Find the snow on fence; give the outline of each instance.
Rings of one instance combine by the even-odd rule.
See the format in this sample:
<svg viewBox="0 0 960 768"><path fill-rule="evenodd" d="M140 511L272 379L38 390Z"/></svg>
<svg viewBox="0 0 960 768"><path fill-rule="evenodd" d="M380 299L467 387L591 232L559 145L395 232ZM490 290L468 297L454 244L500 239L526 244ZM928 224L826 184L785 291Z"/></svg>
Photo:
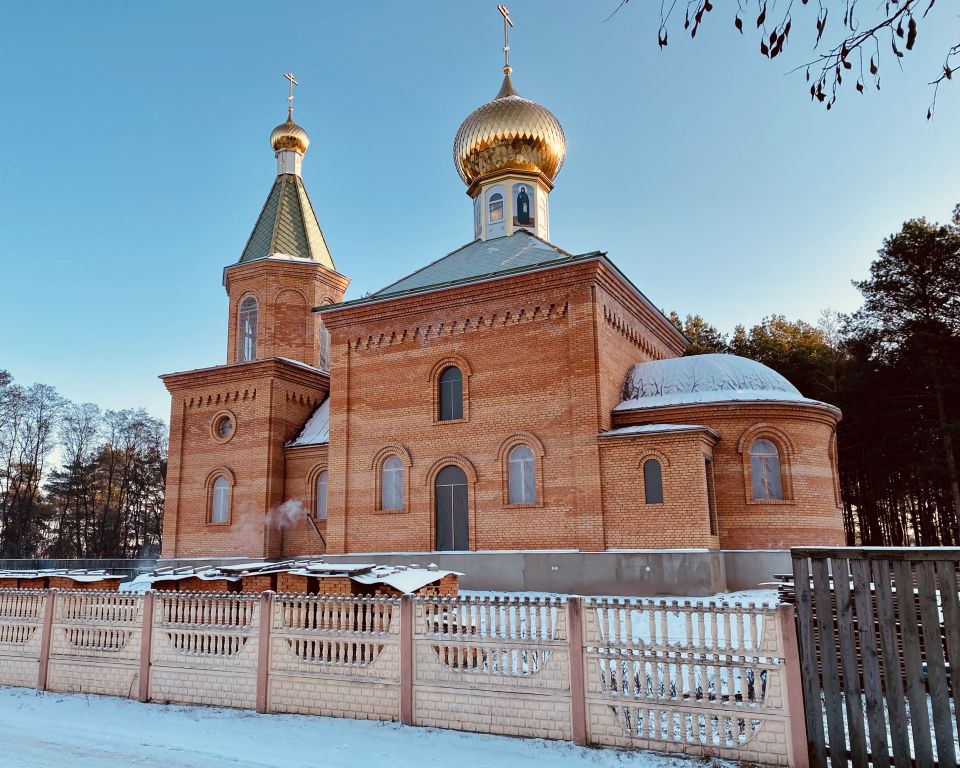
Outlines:
<svg viewBox="0 0 960 768"><path fill-rule="evenodd" d="M205 593L125 593L0 590L0 684L112 694L154 701L254 708L262 712L283 712L384 720L478 732L572 740L578 743L644 748L786 766L805 766L802 702L797 703L798 683L788 687L787 675L799 676L792 608L650 600L406 596L402 599L264 594L259 596Z"/></svg>
<svg viewBox="0 0 960 768"><path fill-rule="evenodd" d="M648 600L586 600L584 604L585 656L587 667L587 710L591 741L599 743L660 749L675 747L688 754L721 756L744 761L786 765L791 763L790 710L786 695L786 650L777 609L764 606Z"/></svg>

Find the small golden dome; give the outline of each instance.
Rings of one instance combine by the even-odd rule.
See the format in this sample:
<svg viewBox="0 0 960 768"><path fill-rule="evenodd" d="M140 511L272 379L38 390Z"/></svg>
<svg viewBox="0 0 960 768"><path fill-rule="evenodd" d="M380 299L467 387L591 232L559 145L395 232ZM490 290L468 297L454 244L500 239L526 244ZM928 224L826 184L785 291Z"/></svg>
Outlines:
<svg viewBox="0 0 960 768"><path fill-rule="evenodd" d="M275 151L286 150L294 150L302 153L306 153L310 143L307 132L300 126L293 122L292 117L288 117L287 121L277 126L272 132L270 138L271 145Z"/></svg>
<svg viewBox="0 0 960 768"><path fill-rule="evenodd" d="M494 99L473 111L462 123L455 138L453 150L457 171L466 184L470 185L479 177L505 169L541 172L552 181L559 172L565 159L566 141L562 127L556 117L542 105L519 96L514 88L507 68L501 90Z"/></svg>

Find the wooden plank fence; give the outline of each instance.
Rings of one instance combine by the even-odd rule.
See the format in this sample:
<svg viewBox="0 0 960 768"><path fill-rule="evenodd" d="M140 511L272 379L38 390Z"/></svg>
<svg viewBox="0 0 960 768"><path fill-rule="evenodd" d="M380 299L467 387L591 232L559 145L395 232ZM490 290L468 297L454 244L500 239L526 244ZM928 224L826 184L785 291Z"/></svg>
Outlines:
<svg viewBox="0 0 960 768"><path fill-rule="evenodd" d="M808 748L811 766L897 766L937 767L957 766L960 717L957 709L960 675L951 675L953 660L960 662L960 603L958 599L959 548L796 548L792 550L794 579L780 591L784 599L796 605Z"/></svg>

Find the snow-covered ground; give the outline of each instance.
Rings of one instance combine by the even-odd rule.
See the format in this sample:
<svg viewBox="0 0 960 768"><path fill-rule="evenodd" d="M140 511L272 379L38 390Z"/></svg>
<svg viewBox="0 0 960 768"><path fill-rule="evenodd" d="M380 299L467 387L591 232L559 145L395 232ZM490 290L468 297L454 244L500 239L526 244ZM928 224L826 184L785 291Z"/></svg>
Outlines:
<svg viewBox="0 0 960 768"><path fill-rule="evenodd" d="M546 768L580 768L608 766L631 768L686 768L732 765L717 761L696 761L647 753L579 748L569 743L518 739L403 726L396 724L291 715L259 715L253 712L212 708L146 704L116 698L74 694L38 693L30 689L0 687L0 765L4 768L302 768L425 768L454 765L458 768L518 768L536 765Z"/></svg>

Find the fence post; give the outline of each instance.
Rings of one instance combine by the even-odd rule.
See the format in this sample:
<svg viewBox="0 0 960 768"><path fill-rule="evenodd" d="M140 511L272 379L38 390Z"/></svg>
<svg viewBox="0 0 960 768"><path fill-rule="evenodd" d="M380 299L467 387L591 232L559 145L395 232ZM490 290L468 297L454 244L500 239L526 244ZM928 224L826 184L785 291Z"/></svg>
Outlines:
<svg viewBox="0 0 960 768"><path fill-rule="evenodd" d="M269 674L271 655L271 634L273 619L274 591L268 590L261 593L260 599L259 622L259 632L256 697L256 712L263 714L268 713L268 700Z"/></svg>
<svg viewBox="0 0 960 768"><path fill-rule="evenodd" d="M415 617L413 595L405 594L400 598L400 641L399 645L400 657L400 722L405 725L414 725L413 687L414 689L413 641Z"/></svg>
<svg viewBox="0 0 960 768"><path fill-rule="evenodd" d="M780 604L777 608L777 618L783 645L785 695L789 714L790 746L792 757L791 768L810 768L803 693L803 683L801 675L800 656L794 606L789 604Z"/></svg>
<svg viewBox="0 0 960 768"><path fill-rule="evenodd" d="M50 652L57 594L58 590L55 587L47 590L39 660L37 690L42 691L47 690L47 682Z"/></svg>
<svg viewBox="0 0 960 768"><path fill-rule="evenodd" d="M573 743L585 747L588 742L586 712L586 696L584 674L584 658L582 602L579 596L570 596L567 602L567 628L569 649L571 711L571 727Z"/></svg>
<svg viewBox="0 0 960 768"><path fill-rule="evenodd" d="M143 702L149 701L149 688L154 614L155 592L149 589L143 596L142 612L139 681L138 701Z"/></svg>

